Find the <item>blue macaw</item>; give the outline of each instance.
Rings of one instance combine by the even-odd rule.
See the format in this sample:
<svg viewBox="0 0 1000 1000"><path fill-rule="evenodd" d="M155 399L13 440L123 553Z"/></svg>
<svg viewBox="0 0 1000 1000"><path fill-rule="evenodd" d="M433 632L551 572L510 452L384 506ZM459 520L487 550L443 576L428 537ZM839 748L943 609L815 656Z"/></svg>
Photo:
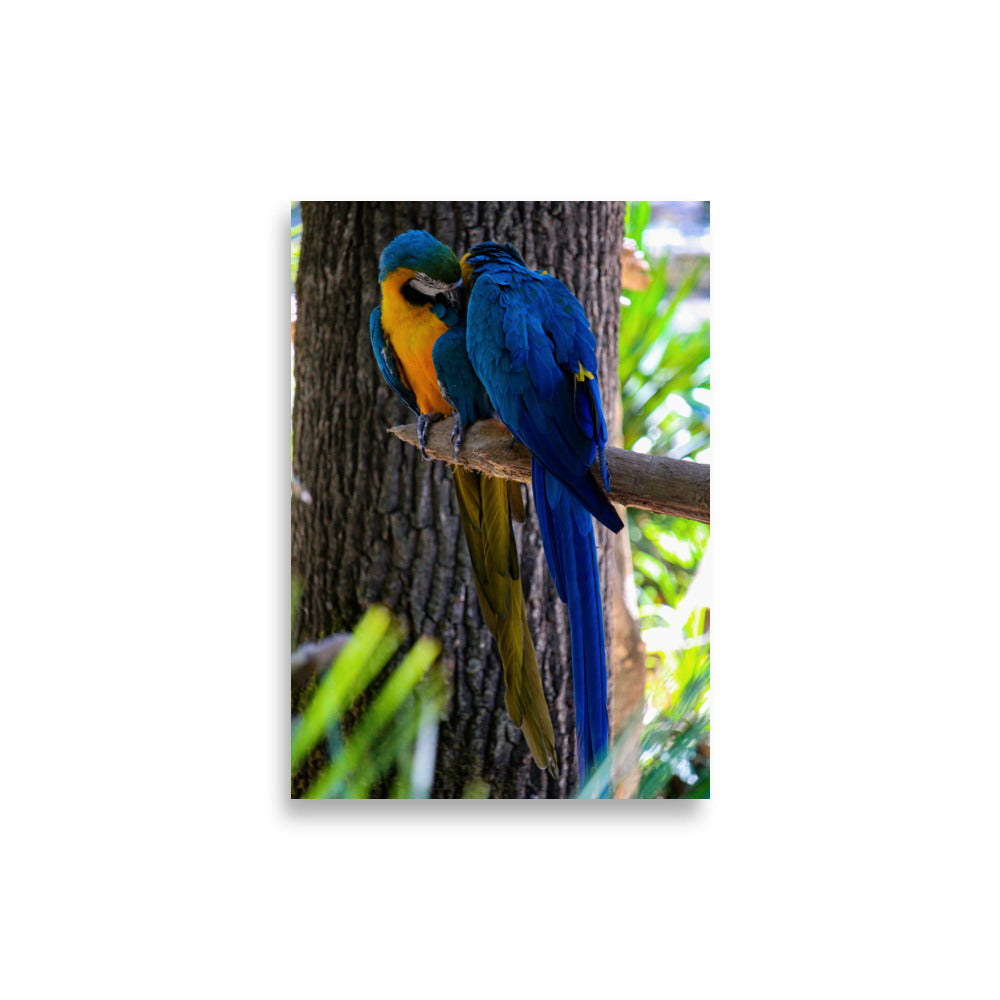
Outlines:
<svg viewBox="0 0 1000 1000"><path fill-rule="evenodd" d="M563 283L548 274L529 270L512 246L484 242L471 249L461 260L467 303L465 320L467 357L492 406L511 433L531 451L533 493L549 568L560 597L569 606L579 782L581 786L607 751L609 734L603 613L592 515L616 533L624 526L608 497L609 480L604 452L607 436L596 372L596 342L581 304ZM449 383L450 370L437 373L452 400L460 391ZM600 477L591 468L599 460Z"/></svg>
<svg viewBox="0 0 1000 1000"><path fill-rule="evenodd" d="M380 260L381 305L371 313L370 331L375 358L386 382L418 417L418 436L424 457L428 424L452 413L452 402L442 394L435 366L441 344L441 357L448 357L447 338L455 331L464 358L465 331L459 320L462 305L460 264L452 251L425 231L412 230L397 237L383 250ZM535 763L555 776L557 765L554 734L526 616L512 516L523 522L525 517L519 485L455 465L453 474L462 525L471 558L478 599L484 619L497 641L504 673L506 707L513 722L522 729ZM457 454L463 424L493 414L482 386L465 387L465 374L476 380L467 358L457 361L461 414L453 437Z"/></svg>

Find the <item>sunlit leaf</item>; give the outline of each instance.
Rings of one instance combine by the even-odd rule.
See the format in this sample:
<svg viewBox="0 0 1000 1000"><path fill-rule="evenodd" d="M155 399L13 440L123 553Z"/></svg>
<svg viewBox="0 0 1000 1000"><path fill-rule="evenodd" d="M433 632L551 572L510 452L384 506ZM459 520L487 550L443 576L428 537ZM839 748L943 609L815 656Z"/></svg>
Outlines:
<svg viewBox="0 0 1000 1000"><path fill-rule="evenodd" d="M293 733L291 748L291 765L294 770L322 736L327 727L337 720L377 674L399 646L402 636L389 611L384 606L376 605L369 609L336 660L324 675L303 714L301 723Z"/></svg>
<svg viewBox="0 0 1000 1000"><path fill-rule="evenodd" d="M694 579L708 541L709 527L697 522L629 510L628 523L641 626L653 643L649 659L656 679L648 688L650 718L643 734L644 757L639 796L707 797L709 792L707 749L709 722L707 704L709 680L709 648L703 636L704 609L696 609L682 629L673 610L679 607ZM619 366L625 447L678 458L695 458L710 448L710 324L706 319L689 333L675 329L680 309L699 289L709 263L706 256L684 272L674 288L668 288L671 273L670 260L648 255L651 281L644 292L629 291L629 304L622 309ZM643 234L653 216L653 203L635 203L630 207L626 234L645 250Z"/></svg>
<svg viewBox="0 0 1000 1000"><path fill-rule="evenodd" d="M392 674L351 732L342 752L323 772L306 793L307 798L326 798L334 788L361 764L376 738L390 722L412 690L440 653L440 642L426 637L420 637Z"/></svg>

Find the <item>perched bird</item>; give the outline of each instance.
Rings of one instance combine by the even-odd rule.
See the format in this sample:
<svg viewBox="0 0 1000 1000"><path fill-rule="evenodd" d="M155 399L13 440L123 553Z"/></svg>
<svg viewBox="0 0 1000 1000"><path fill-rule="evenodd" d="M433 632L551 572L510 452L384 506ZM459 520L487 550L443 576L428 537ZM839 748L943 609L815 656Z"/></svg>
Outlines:
<svg viewBox="0 0 1000 1000"><path fill-rule="evenodd" d="M502 422L532 454L532 485L547 561L558 592L569 610L579 778L581 787L608 747L607 685L603 615L592 515L615 532L624 526L607 495L609 480L604 454L607 432L596 374L596 342L581 304L564 284L549 274L530 271L512 246L482 242L462 257L463 282L468 299L465 319L468 360ZM600 477L591 469L598 459Z"/></svg>
<svg viewBox="0 0 1000 1000"><path fill-rule="evenodd" d="M431 352L437 338L458 321L461 304L461 271L455 254L426 231L412 230L395 238L384 250L380 258L381 304L371 312L370 333L377 364L387 384L418 417L418 434L421 450L426 459L425 443L429 424L450 414L452 408L443 398L439 389Z"/></svg>
<svg viewBox="0 0 1000 1000"><path fill-rule="evenodd" d="M371 313L370 332L377 363L387 383L418 417L418 435L423 453L429 424L460 409L454 439L457 454L462 424L493 415L492 407L465 356L465 332L461 322L461 271L454 253L427 232L415 230L397 236L383 251L380 260L381 305ZM556 777L557 761L554 734L526 616L512 516L523 522L525 514L518 484L455 465L453 475L463 530L470 555L478 599L484 619L497 642L504 674L506 708L513 722L521 728L535 763ZM461 356L452 361L456 403L442 395L435 363L441 357L446 365L452 360L448 345L456 336Z"/></svg>

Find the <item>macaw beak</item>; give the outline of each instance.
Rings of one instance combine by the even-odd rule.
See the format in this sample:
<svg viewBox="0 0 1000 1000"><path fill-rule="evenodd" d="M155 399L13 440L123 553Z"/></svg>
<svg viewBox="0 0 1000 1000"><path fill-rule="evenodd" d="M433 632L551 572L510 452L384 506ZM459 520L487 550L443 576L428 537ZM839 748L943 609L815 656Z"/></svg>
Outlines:
<svg viewBox="0 0 1000 1000"><path fill-rule="evenodd" d="M456 312L460 311L462 302L462 282L460 278L459 280L445 290L441 295L445 300Z"/></svg>

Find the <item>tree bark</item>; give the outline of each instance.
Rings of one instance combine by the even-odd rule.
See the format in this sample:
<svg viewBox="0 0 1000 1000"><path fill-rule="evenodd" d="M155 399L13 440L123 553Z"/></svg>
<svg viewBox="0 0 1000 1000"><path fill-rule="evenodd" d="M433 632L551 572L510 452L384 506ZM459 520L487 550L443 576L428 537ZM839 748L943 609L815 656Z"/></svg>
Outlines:
<svg viewBox="0 0 1000 1000"><path fill-rule="evenodd" d="M528 521L516 528L528 617L555 732L560 771L556 780L534 766L523 738L505 713L500 657L479 612L448 465L425 460L385 430L410 416L381 379L371 349L367 319L379 299L378 258L390 239L409 228L424 228L460 253L486 238L513 244L532 268L545 269L567 284L584 306L597 339L601 389L609 424L613 421L617 378L617 344L624 203L592 202L302 203L303 230L297 285L293 471L312 496L312 504L292 503L292 572L303 584L294 628L294 645L352 628L369 605L381 601L410 626L412 640L422 633L438 636L451 680L449 706L440 729L433 797L457 797L484 783L489 797L565 797L575 792L576 770L568 617L550 579L528 490ZM609 532L596 523L608 645L612 648ZM307 767L292 792L299 795L312 773Z"/></svg>

